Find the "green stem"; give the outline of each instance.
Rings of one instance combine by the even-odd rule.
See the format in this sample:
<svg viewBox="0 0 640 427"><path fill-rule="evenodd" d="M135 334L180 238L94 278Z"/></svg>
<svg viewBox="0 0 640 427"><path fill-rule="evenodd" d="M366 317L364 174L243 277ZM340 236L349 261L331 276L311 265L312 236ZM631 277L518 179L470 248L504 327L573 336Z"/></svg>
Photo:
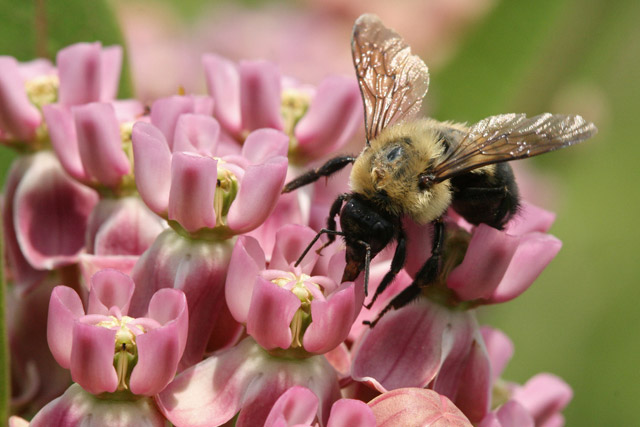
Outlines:
<svg viewBox="0 0 640 427"><path fill-rule="evenodd" d="M8 425L10 394L10 379L9 364L8 341L6 326L5 309L5 297L6 287L4 271L4 248L2 242L5 242L0 233L0 284L2 288L0 291L0 425ZM0 218L0 230L2 230L1 223Z"/></svg>

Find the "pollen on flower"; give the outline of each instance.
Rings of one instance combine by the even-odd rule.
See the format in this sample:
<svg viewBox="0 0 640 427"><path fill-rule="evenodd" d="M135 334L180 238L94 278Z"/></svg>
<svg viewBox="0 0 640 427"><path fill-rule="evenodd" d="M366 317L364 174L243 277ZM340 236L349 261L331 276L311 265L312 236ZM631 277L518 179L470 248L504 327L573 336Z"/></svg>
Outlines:
<svg viewBox="0 0 640 427"><path fill-rule="evenodd" d="M40 108L45 105L57 102L58 94L59 80L57 76L53 75L49 75L47 76L39 76L31 79L25 82L25 90L29 99L36 107Z"/></svg>
<svg viewBox="0 0 640 427"><path fill-rule="evenodd" d="M136 335L146 332L140 324L130 324L134 319L128 316L123 316L121 319L114 316L109 316L110 319L98 323L97 326L104 327L110 329L117 329L114 346L114 365L118 379L118 390L128 390L127 381L137 356Z"/></svg>
<svg viewBox="0 0 640 427"><path fill-rule="evenodd" d="M214 199L214 208L216 215L216 225L227 225L225 220L232 203L235 199L238 191L238 183L237 179L233 173L225 169L219 169L218 174ZM219 158L218 165L225 162Z"/></svg>
<svg viewBox="0 0 640 427"><path fill-rule="evenodd" d="M289 152L293 152L297 148L298 142L295 136L294 131L295 127L300 120L306 113L309 107L311 100L309 94L292 88L283 90L282 94L281 109L281 114L284 120L284 132L290 137Z"/></svg>

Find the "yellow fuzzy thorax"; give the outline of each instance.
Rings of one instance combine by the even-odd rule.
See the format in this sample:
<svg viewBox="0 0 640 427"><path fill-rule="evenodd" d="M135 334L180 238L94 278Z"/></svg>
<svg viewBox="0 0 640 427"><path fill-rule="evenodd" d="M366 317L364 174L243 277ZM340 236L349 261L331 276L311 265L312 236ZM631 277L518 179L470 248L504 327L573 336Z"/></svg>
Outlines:
<svg viewBox="0 0 640 427"><path fill-rule="evenodd" d="M424 190L419 188L419 175L440 160L444 154L445 146L440 142L438 129L443 125L432 119L423 119L411 122L396 124L384 129L360 154L354 164L350 178L352 190L379 204L382 208L395 215L409 214L415 222L423 224L440 217L451 203L451 193L449 180L434 184L431 188Z"/></svg>

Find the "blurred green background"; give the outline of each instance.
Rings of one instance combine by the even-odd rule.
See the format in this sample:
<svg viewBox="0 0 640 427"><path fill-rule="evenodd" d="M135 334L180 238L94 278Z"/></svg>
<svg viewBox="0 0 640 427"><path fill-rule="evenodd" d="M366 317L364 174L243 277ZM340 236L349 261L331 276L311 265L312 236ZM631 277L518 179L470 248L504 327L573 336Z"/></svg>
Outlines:
<svg viewBox="0 0 640 427"><path fill-rule="evenodd" d="M203 90L199 53L215 50L235 59L263 57L280 62L284 72L311 83L327 72L350 72L349 33L354 18L362 12L374 12L404 36L431 67L431 86L427 102L428 112L437 119L473 122L492 114L517 111L533 115L546 111L581 114L598 125L600 134L586 144L527 161L526 193L538 203L557 212L557 220L551 231L564 242L563 249L528 292L509 303L481 310L482 321L505 331L515 343L516 352L503 377L521 383L540 371L552 372L564 378L574 389L575 397L564 413L568 425L640 425L640 413L634 405L640 401L640 265L638 242L640 146L637 139L640 117L640 1L573 0L503 1L481 0L371 1L207 2L203 0L125 1L44 1L0 0L0 53L27 60L39 55L53 57L59 48L76 41L101 40L105 44L126 43L132 70L123 77L120 96L136 96L146 99L177 92L179 85L191 90ZM13 154L5 149L0 151L3 177Z"/></svg>

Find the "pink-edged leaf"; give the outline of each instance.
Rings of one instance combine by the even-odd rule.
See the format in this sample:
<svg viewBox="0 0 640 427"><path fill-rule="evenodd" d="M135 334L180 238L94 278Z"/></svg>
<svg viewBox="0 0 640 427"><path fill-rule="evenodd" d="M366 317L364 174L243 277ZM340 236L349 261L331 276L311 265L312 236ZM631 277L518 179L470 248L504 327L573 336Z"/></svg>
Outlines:
<svg viewBox="0 0 640 427"><path fill-rule="evenodd" d="M161 215L166 214L168 207L171 182L171 153L164 136L159 129L148 123L139 122L134 125L132 132L132 137L134 157L134 170L137 188L143 200L151 210Z"/></svg>
<svg viewBox="0 0 640 427"><path fill-rule="evenodd" d="M376 419L377 425L382 426L390 425L409 426L468 427L473 426L462 412L446 397L440 395L434 391L420 388L402 388L385 393L375 398L368 404L372 409Z"/></svg>

